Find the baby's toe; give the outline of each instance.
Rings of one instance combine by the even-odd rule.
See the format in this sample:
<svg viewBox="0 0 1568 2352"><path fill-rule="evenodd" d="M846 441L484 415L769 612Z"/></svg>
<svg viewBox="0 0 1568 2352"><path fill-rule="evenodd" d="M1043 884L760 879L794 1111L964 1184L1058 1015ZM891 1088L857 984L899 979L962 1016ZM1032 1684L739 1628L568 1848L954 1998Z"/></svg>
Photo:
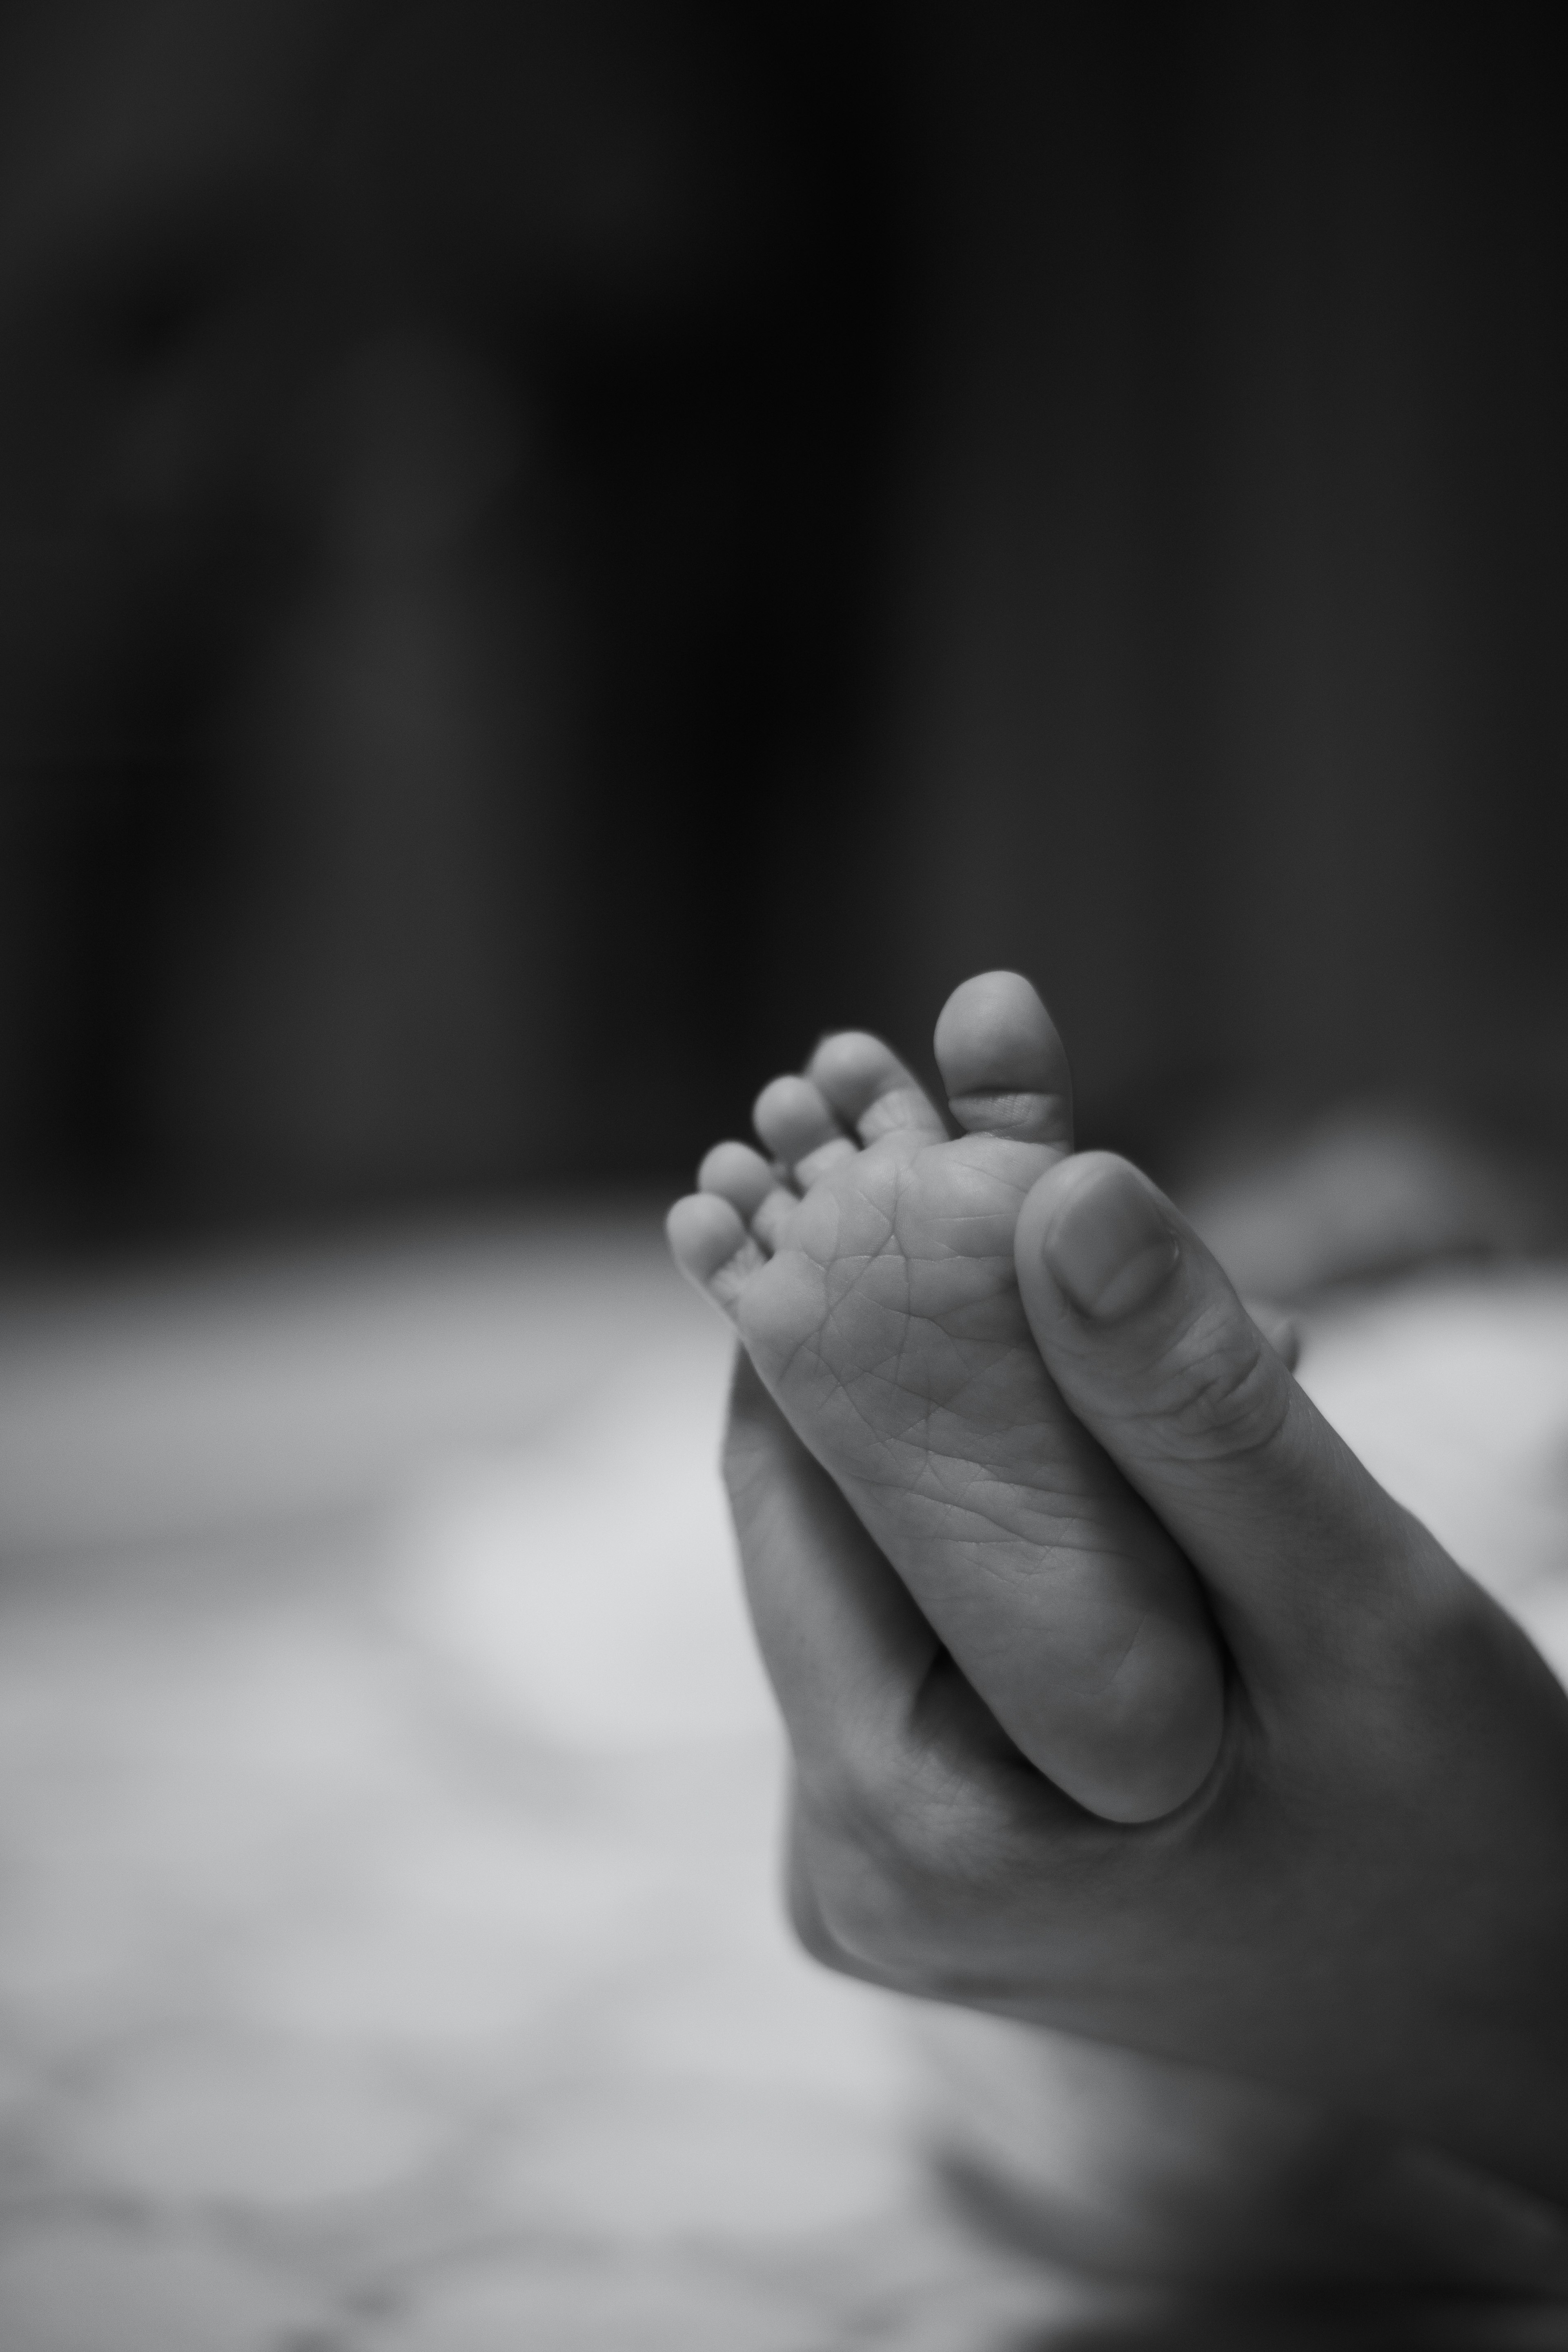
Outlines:
<svg viewBox="0 0 1568 2352"><path fill-rule="evenodd" d="M803 1190L834 1167L856 1156L857 1147L845 1133L820 1089L807 1077L793 1075L773 1079L763 1090L753 1108L753 1123L761 1139Z"/></svg>
<svg viewBox="0 0 1568 2352"><path fill-rule="evenodd" d="M913 1076L880 1040L867 1033L848 1031L831 1034L819 1045L808 1066L808 1076L840 1119L854 1129L867 1146L891 1133L909 1134L921 1142L946 1140L948 1132L941 1115Z"/></svg>
<svg viewBox="0 0 1568 2352"><path fill-rule="evenodd" d="M752 1275L766 1262L763 1251L749 1233L736 1207L715 1193L699 1192L679 1200L667 1214L666 1232L672 1255L679 1268L733 1321L741 1297Z"/></svg>
<svg viewBox="0 0 1568 2352"><path fill-rule="evenodd" d="M1037 991L1021 974L995 971L965 981L951 994L935 1027L934 1049L955 1118L969 1131L999 1135L1018 1142L1055 1145L1068 1150L1072 1145L1071 1081L1065 1048Z"/></svg>
<svg viewBox="0 0 1568 2352"><path fill-rule="evenodd" d="M701 1162L696 1178L699 1191L729 1202L749 1225L770 1194L781 1188L773 1167L751 1147L738 1141L724 1141L713 1147Z"/></svg>
<svg viewBox="0 0 1568 2352"><path fill-rule="evenodd" d="M777 1248L784 1222L798 1209L798 1197L780 1182L774 1166L746 1144L728 1140L712 1148L698 1170L698 1191L727 1202L736 1212L765 1251Z"/></svg>

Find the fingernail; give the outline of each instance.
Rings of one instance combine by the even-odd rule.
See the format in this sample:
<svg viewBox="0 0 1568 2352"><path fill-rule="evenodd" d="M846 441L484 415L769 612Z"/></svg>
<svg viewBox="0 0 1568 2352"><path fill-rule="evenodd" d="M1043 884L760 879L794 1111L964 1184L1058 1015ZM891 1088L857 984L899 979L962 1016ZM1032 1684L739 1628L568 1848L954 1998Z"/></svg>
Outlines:
<svg viewBox="0 0 1568 2352"><path fill-rule="evenodd" d="M1068 1298L1083 1314L1102 1321L1117 1320L1151 1302L1177 1264L1178 1245L1154 1199L1131 1169L1111 1165L1096 1171L1072 1190L1046 1231L1041 1248L1047 1266Z"/></svg>

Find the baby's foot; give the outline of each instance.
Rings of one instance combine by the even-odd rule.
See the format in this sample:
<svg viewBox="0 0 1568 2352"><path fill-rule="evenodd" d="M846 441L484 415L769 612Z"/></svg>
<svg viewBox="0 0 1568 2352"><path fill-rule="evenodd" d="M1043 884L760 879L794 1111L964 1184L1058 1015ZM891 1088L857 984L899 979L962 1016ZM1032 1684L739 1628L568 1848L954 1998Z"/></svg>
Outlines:
<svg viewBox="0 0 1568 2352"><path fill-rule="evenodd" d="M828 1037L803 1076L776 1079L759 1097L753 1118L773 1163L742 1144L720 1144L701 1164L698 1192L670 1211L669 1235L678 1264L729 1314L761 1376L797 1432L844 1491L952 1654L1026 1755L1078 1801L1108 1819L1132 1822L1162 1816L1194 1791L1216 1756L1225 1702L1217 1648L1194 1577L1173 1541L1062 1402L1038 1355L1021 1307L1014 1270L1014 1229L1024 1197L1045 1169L1071 1148L1069 1081L1060 1042L1035 991L1016 974L991 973L963 983L950 999L936 1027L935 1054L964 1136L955 1140L914 1079L878 1039L855 1032Z"/></svg>

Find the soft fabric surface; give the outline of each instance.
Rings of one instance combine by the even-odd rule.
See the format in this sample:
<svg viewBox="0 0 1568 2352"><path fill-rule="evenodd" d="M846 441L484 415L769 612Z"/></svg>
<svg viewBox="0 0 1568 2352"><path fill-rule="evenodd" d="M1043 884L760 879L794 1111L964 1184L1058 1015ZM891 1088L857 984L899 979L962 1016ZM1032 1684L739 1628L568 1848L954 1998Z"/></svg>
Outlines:
<svg viewBox="0 0 1568 2352"><path fill-rule="evenodd" d="M726 1367L726 1335L665 1268L653 1218L639 1212L95 1285L14 1301L0 1361L0 2344L23 2352L795 2352L861 2344L916 2352L1012 2352L1029 2345L1188 2340L1184 2301L1079 2276L951 2195L942 2161L973 2146L976 2074L901 2004L826 1977L793 1951L773 1896L780 1750L736 1595L713 1464ZM1568 1275L1538 1271L1445 1275L1323 1309L1310 1324L1304 1378L1374 1469L1568 1659ZM1089 2208L1130 2195L1105 2137L1147 2137L1066 2069L1056 2070L1053 2160ZM1442 2318L1451 2342L1554 2342L1541 2314Z"/></svg>

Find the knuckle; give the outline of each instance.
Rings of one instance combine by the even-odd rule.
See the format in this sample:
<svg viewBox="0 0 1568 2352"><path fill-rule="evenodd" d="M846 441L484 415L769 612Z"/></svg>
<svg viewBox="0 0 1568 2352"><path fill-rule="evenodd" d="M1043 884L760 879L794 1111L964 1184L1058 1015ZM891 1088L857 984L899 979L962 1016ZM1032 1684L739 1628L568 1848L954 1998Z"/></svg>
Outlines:
<svg viewBox="0 0 1568 2352"><path fill-rule="evenodd" d="M784 1899L787 1918L795 1939L809 1958L837 1974L856 1975L896 1973L892 1940L879 1935L875 1909L868 1898L865 1858L845 1837L838 1823L818 1822L797 1790L790 1838Z"/></svg>
<svg viewBox="0 0 1568 2352"><path fill-rule="evenodd" d="M837 1818L853 1845L884 1874L912 1882L941 1874L946 1856L943 1841L930 1813L925 1792L909 1758L898 1753L853 1757L841 1769L835 1794Z"/></svg>
<svg viewBox="0 0 1568 2352"><path fill-rule="evenodd" d="M901 1979L919 1976L944 1939L946 1927L975 1879L974 1842L962 1809L931 1788L916 1756L885 1755L841 1758L829 1784L817 1786L802 1808L809 1811L813 1849L808 1911L804 1922L792 1912L797 1935L815 1952L812 1936L827 1940L827 1965L842 1968L855 1960Z"/></svg>
<svg viewBox="0 0 1568 2352"><path fill-rule="evenodd" d="M1173 1431L1184 1450L1194 1447L1212 1458L1232 1460L1267 1450L1279 1437L1289 1411L1291 1387L1282 1365L1247 1318L1215 1312L1184 1335L1184 1342L1169 1362L1155 1402L1158 1420Z"/></svg>
<svg viewBox="0 0 1568 2352"><path fill-rule="evenodd" d="M785 1909L789 1927L797 1943L810 1959L835 1972L848 1973L847 1956L829 1929L823 1906L803 1857L798 1851L793 1854L785 1887Z"/></svg>
<svg viewBox="0 0 1568 2352"><path fill-rule="evenodd" d="M911 1918L891 1883L861 1862L858 1867L838 1867L824 1872L814 1891L815 1916L806 1922L808 1933L801 1937L810 1954L841 1974L870 1973L897 1982L919 1979L921 1954L918 1921ZM801 1922L796 1919L795 1933L801 1936Z"/></svg>

